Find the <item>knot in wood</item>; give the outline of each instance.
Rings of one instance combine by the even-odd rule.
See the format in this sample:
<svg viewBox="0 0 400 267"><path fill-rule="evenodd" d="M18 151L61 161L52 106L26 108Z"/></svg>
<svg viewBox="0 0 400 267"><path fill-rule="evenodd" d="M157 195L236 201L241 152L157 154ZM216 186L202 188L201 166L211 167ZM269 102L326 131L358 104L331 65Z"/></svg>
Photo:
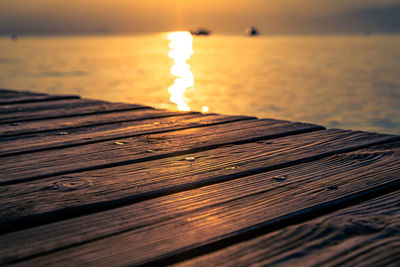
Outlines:
<svg viewBox="0 0 400 267"><path fill-rule="evenodd" d="M82 189L91 186L91 181L87 179L75 178L66 178L65 180L54 183L53 188L54 189L61 191L70 191Z"/></svg>

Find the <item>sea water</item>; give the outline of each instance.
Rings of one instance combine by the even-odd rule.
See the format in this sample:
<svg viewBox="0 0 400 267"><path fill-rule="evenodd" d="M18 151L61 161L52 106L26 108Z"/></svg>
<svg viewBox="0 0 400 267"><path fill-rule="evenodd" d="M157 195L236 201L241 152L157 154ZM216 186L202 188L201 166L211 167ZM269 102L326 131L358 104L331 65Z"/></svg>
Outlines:
<svg viewBox="0 0 400 267"><path fill-rule="evenodd" d="M26 90L56 94L77 94L87 98L143 104L159 108L178 109L178 105L171 100L171 86L177 90L185 109L226 114L250 115L262 118L271 118L314 123L330 128L361 130L400 134L400 35L262 36L254 37L221 35L201 36L181 40L186 45L181 45L177 38L175 58L171 54L174 45L169 33L121 36L79 36L21 37L15 42L8 37L0 37L0 88ZM173 87L185 75L185 89ZM193 51L188 52L188 43Z"/></svg>

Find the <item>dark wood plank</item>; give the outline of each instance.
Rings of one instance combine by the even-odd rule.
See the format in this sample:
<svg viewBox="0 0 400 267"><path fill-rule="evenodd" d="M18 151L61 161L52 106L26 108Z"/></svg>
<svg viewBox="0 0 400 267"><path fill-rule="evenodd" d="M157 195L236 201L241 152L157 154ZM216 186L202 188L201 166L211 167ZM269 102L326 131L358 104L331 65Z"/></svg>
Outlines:
<svg viewBox="0 0 400 267"><path fill-rule="evenodd" d="M45 94L40 94L28 92L20 92L8 90L2 89L0 89L0 97L3 101L4 100L8 98L12 98L22 96L28 96L43 95L47 95Z"/></svg>
<svg viewBox="0 0 400 267"><path fill-rule="evenodd" d="M0 88L0 95L5 94L17 94L19 93L24 91L10 90L12 89L10 89Z"/></svg>
<svg viewBox="0 0 400 267"><path fill-rule="evenodd" d="M74 99L79 99L80 97L76 95L57 95L35 94L4 94L6 95L0 94L0 105L11 105L29 103L42 102L59 100Z"/></svg>
<svg viewBox="0 0 400 267"><path fill-rule="evenodd" d="M211 126L203 128L194 128L158 134L126 138L105 142L101 142L55 150L50 153L46 151L7 157L0 159L0 182L9 182L31 180L90 169L97 169L152 159L215 148L220 146L267 139L276 137L323 129L322 127L310 124L306 124L265 120L249 120L220 125ZM201 117L210 124L215 118L224 119L223 115ZM230 116L226 119L236 119Z"/></svg>
<svg viewBox="0 0 400 267"><path fill-rule="evenodd" d="M23 266L99 264L114 266L147 263L169 264L186 257L195 256L206 248L213 250L251 238L253 233L260 234L284 228L304 219L312 218L374 197L385 192L398 189L400 184L400 166L398 162L400 150L400 143L380 146L359 151L332 156L319 160L204 187L141 202L120 208L58 222L0 236L0 255L4 262L16 262L27 259ZM30 209L42 209L44 205L51 205L46 196L52 189L67 194L73 193L74 188L73 181L66 180L64 186L55 184L46 188L37 187L32 190L42 192L41 199L35 198L30 201ZM10 197L18 193L20 198L27 196L23 192L10 192ZM81 182L80 187L91 187ZM87 192L87 198L94 194ZM240 237L237 241L231 237ZM8 209L1 204L1 209ZM76 201L71 197L70 202Z"/></svg>
<svg viewBox="0 0 400 267"><path fill-rule="evenodd" d="M37 95L46 95L48 94L41 93L37 93L26 91L19 91L7 89L0 88L0 97L3 98L22 96L27 95L32 95L30 96Z"/></svg>
<svg viewBox="0 0 400 267"><path fill-rule="evenodd" d="M72 134L81 130L96 126L107 126L99 130L121 128L122 123L155 118L171 117L173 116L191 114L199 114L194 112L174 112L157 109L135 109L137 110L118 111L110 113L97 114L75 117L72 119L68 117L66 118L57 118L45 120L31 121L16 123L0 124L0 142L8 142L12 140L18 140L20 135L30 135L22 138L28 141L32 138L38 137L42 137L43 140L37 140L34 142L46 142L47 135L42 133L52 132L50 136L54 135L54 131L60 131L64 132L68 131L68 134ZM40 133L41 135L31 136L36 133ZM95 130L93 127L92 131L95 135ZM10 138L3 138L5 137L12 137Z"/></svg>
<svg viewBox="0 0 400 267"><path fill-rule="evenodd" d="M83 127L73 127L61 129L60 131L51 131L43 133L4 138L0 139L0 147L2 151L0 154L3 157L41 151L58 148L62 148L86 144L96 143L102 141L109 141L121 138L127 138L147 134L161 133L166 132L197 127L205 127L211 125L220 124L237 121L251 119L251 117L239 116L224 116L208 114L206 115L176 112L168 112L160 110L140 110L136 113L130 112L130 116L128 122L124 122L118 123L116 118L113 124L101 123Z"/></svg>
<svg viewBox="0 0 400 267"><path fill-rule="evenodd" d="M3 105L0 105L0 116L4 117L4 116L8 115L8 116L21 114L30 112L47 110L62 109L68 109L83 106L106 104L108 102L102 101L74 98L70 99L65 99L53 100L38 102ZM11 115L8 113L17 113ZM48 111L51 112L53 111Z"/></svg>
<svg viewBox="0 0 400 267"><path fill-rule="evenodd" d="M141 105L114 103L100 102L102 101L84 100L85 99L78 100L72 99L74 100L64 100L56 101L59 108L53 110L43 109L38 110L34 111L24 111L12 113L4 113L0 114L0 124L9 123L16 123L25 121L38 120L42 120L54 118L79 116L91 114L98 114L117 111L138 109L145 108L150 108ZM62 104L66 102L70 102L64 105ZM75 103L71 103L71 101Z"/></svg>
<svg viewBox="0 0 400 267"><path fill-rule="evenodd" d="M301 224L291 226L233 246L178 264L178 266L222 266L226 265L245 266L255 265L264 266L398 266L400 262L400 191L395 192L321 217Z"/></svg>
<svg viewBox="0 0 400 267"><path fill-rule="evenodd" d="M342 153L370 145L397 139L397 137L359 132L336 130L319 131L257 142L223 147L202 152L109 168L57 176L13 185L2 186L0 190L0 229L6 230L10 228L26 227L31 224L42 223L66 217L75 216L88 209L101 210L110 206L131 203L206 185L235 179L249 175L298 164L335 154ZM31 173L35 173L38 166L28 165L26 170L31 169ZM159 152L146 153L146 151L139 151L144 155L153 154L155 158ZM182 146L191 140L183 139ZM3 176L7 180L11 177Z"/></svg>

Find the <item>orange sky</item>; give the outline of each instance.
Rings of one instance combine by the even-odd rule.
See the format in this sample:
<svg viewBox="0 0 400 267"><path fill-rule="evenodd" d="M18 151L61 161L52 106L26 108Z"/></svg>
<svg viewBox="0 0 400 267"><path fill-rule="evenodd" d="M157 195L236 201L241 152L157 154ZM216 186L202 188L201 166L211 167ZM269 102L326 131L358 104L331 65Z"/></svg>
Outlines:
<svg viewBox="0 0 400 267"><path fill-rule="evenodd" d="M205 0L86 0L0 0L0 31L63 32L115 31L120 32L152 32L207 27L219 32L241 32L245 26L255 25L267 32L276 33L283 32L307 32L318 31L320 22L330 19L324 27L341 28L340 22L336 23L332 16L365 8L384 7L393 4L400 5L400 0L337 0L333 1L313 0L283 0L279 1L257 0L233 0L229 1Z"/></svg>

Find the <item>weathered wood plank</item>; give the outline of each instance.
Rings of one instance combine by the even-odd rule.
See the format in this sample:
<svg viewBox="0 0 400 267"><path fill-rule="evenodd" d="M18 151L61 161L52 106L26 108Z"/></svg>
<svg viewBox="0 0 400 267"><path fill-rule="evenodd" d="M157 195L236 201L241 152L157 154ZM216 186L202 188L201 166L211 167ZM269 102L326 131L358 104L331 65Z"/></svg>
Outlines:
<svg viewBox="0 0 400 267"><path fill-rule="evenodd" d="M51 111L47 110L27 111L16 112L11 114L5 113L0 114L0 124L9 123L14 123L33 120L42 120L55 118L62 117L66 117L79 116L91 114L98 114L117 111L127 110L131 110L145 108L151 108L145 106L132 104L112 103L103 102L99 101L81 100L59 100L57 105L63 104L60 102L73 101L78 101L72 105L72 103Z"/></svg>
<svg viewBox="0 0 400 267"><path fill-rule="evenodd" d="M20 138L16 136L25 135L31 135L36 133L40 133L44 140L38 142L44 142L47 137L44 133L53 131L67 131L71 134L80 130L90 127L106 125L107 130L108 129L118 128L122 123L155 118L171 117L173 116L191 114L199 114L194 112L175 112L157 109L137 109L135 110L119 111L108 113L90 115L74 117L73 119L69 118L58 118L46 120L31 121L16 123L0 124L0 142L10 142L8 141ZM29 140L33 136L26 136L21 138ZM5 137L12 137L10 138L3 138ZM54 135L53 132L50 136Z"/></svg>
<svg viewBox="0 0 400 267"><path fill-rule="evenodd" d="M229 247L182 263L177 266L276 266L398 266L400 262L400 191L395 192L358 205L341 210L301 224L291 226Z"/></svg>
<svg viewBox="0 0 400 267"><path fill-rule="evenodd" d="M74 216L89 208L94 210L106 208L110 205L121 205L206 185L235 179L241 177L310 161L338 153L342 153L370 145L399 139L393 136L338 130L322 130L315 132L251 143L223 147L202 152L139 163L65 175L56 176L39 180L4 186L0 188L0 227L5 231L10 228L27 227L27 225L46 222L64 217ZM153 154L156 158L158 152L150 153L141 150L141 154ZM34 173L37 166L30 166ZM182 145L191 140L184 139Z"/></svg>
<svg viewBox="0 0 400 267"><path fill-rule="evenodd" d="M18 104L31 103L38 102L53 101L58 100L75 99L79 99L80 97L76 95L57 95L35 94L0 94L0 105L11 105Z"/></svg>
<svg viewBox="0 0 400 267"><path fill-rule="evenodd" d="M251 117L239 116L225 116L208 114L206 115L175 112L162 112L158 110L146 110L147 112L142 111L137 114L132 114L131 119L132 121L120 123L93 125L89 127L65 128L60 131L55 131L0 139L0 147L3 152L0 155L3 157L52 149L69 147L86 144L96 143L102 141L109 141L121 138L127 138L147 134L160 133L197 127L205 127L210 125L221 124L237 121L252 119Z"/></svg>
<svg viewBox="0 0 400 267"><path fill-rule="evenodd" d="M196 127L206 127L210 125L220 124L245 120L254 120L254 117L240 116L228 116L212 114L205 114L186 112L169 112L161 110L141 110L133 112L129 112L126 117L127 121L118 122L118 115L112 114L115 118L114 122L107 123L100 119L98 125L95 121L86 121L90 125L84 126L68 126L68 121L64 124L59 124L60 127L64 126L64 128L42 132L0 138L0 156L4 157L50 149L94 143L98 142L130 137L146 134L159 133L172 131ZM95 116L93 119L101 118L103 116ZM268 120L274 122L282 122L284 121Z"/></svg>
<svg viewBox="0 0 400 267"><path fill-rule="evenodd" d="M306 124L265 120L249 120L200 128L194 128L158 134L119 139L105 142L101 142L55 150L50 153L46 151L0 158L0 182L7 182L31 180L90 169L98 169L104 166L113 166L140 161L151 159L204 150L226 145L260 140L323 129L322 127L310 124ZM207 118L212 121L216 116L203 117L203 122ZM232 120L236 117L227 117Z"/></svg>
<svg viewBox="0 0 400 267"><path fill-rule="evenodd" d="M41 93L37 93L26 91L19 91L7 89L0 88L0 97L5 98L9 97L13 97L27 95L46 95L48 94Z"/></svg>
<svg viewBox="0 0 400 267"><path fill-rule="evenodd" d="M3 92L3 94L0 90L0 96L1 100L5 100L9 99L13 100L11 99L19 97L34 96L43 96L46 94L39 94L23 93L7 92Z"/></svg>
<svg viewBox="0 0 400 267"><path fill-rule="evenodd" d="M29 261L19 263L24 266L67 264L77 265L81 264L94 265L100 262L105 265L116 266L148 263L169 264L181 259L201 254L205 248L213 250L251 238L254 233L259 235L294 224L304 219L316 217L389 191L398 189L400 184L400 167L399 163L400 143L396 143L333 156L315 161L200 188L141 202L120 208L55 223L0 236L0 254L3 261L16 262L25 259ZM55 187L41 190L58 190L69 194L73 188L63 187ZM35 204L31 202L31 208L38 208Z"/></svg>
<svg viewBox="0 0 400 267"><path fill-rule="evenodd" d="M53 100L38 102L28 103L14 104L0 105L0 116L4 117L5 116L12 116L8 113L17 113L12 115L18 116L18 114L22 114L36 111L49 110L48 112L53 112L54 109L67 109L79 107L84 106L107 104L107 102L103 101L75 98L70 99L66 98L68 99Z"/></svg>

